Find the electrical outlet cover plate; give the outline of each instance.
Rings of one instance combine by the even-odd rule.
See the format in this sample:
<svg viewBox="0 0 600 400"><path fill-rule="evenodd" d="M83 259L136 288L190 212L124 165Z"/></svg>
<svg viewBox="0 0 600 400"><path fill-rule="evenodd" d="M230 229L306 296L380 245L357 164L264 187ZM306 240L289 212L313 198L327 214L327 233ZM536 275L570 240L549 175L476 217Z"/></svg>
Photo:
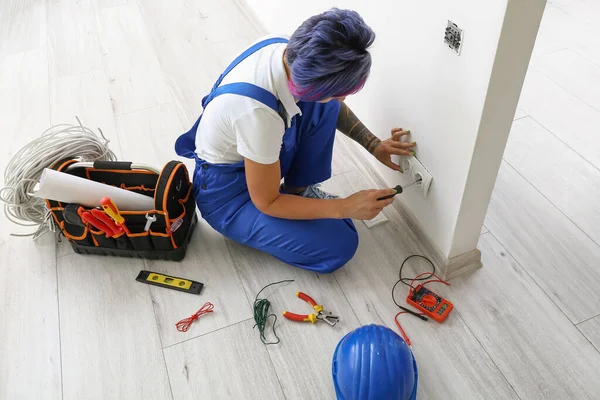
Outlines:
<svg viewBox="0 0 600 400"><path fill-rule="evenodd" d="M453 51L458 55L460 55L462 45L464 38L464 34L463 30L458 27L454 22L448 20L447 26L445 30L444 43Z"/></svg>
<svg viewBox="0 0 600 400"><path fill-rule="evenodd" d="M388 221L388 219L383 212L380 212L376 217L370 220L363 220L364 224L369 228L371 228L380 224L384 223Z"/></svg>
<svg viewBox="0 0 600 400"><path fill-rule="evenodd" d="M408 166L408 169L405 169L404 175L409 177L411 182L416 182L420 177L421 182L414 185L418 191L422 193L425 198L428 193L433 178L431 174L416 157L412 157L404 159L402 165Z"/></svg>

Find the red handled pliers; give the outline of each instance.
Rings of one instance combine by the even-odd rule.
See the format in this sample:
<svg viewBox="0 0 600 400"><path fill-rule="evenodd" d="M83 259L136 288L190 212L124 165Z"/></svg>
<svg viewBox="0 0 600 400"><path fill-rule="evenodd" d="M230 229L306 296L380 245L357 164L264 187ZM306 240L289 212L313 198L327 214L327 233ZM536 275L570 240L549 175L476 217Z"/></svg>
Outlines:
<svg viewBox="0 0 600 400"><path fill-rule="evenodd" d="M311 305L314 309L316 313L306 314L301 315L293 313L286 311L283 312L283 316L288 319L293 321L302 322L311 322L314 324L317 320L325 322L334 327L339 320L339 316L335 315L328 311L323 311L323 306L316 303L316 301L306 294L301 292L296 292L297 297L305 301Z"/></svg>

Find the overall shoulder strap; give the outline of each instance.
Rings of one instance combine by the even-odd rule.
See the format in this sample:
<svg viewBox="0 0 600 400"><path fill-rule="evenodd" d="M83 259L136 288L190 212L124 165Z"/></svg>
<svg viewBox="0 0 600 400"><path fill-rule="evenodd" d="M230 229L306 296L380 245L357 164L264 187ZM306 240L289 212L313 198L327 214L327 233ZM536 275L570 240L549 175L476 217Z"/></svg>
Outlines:
<svg viewBox="0 0 600 400"><path fill-rule="evenodd" d="M248 83L235 83L219 86L226 75L242 61L259 50L269 45L279 43L287 43L288 39L275 37L263 40L255 44L243 52L237 57L232 62L220 76L213 87L211 92L201 101L204 109L212 99L222 94L235 94L252 98L264 104L279 114L279 104L277 98L270 92L258 86Z"/></svg>
<svg viewBox="0 0 600 400"><path fill-rule="evenodd" d="M270 92L258 86L248 83L235 83L219 86L224 78L230 71L247 57L266 46L277 43L286 43L289 41L284 38L271 38L259 42L250 47L237 57L226 69L220 76L210 92L202 101L202 106L204 110L209 102L216 97L222 94L235 94L252 98L264 104L272 109L279 114L279 102L275 96ZM195 143L196 131L203 115L200 115L191 129L177 139L175 146L175 150L178 155L189 158L196 157L195 149L196 151Z"/></svg>
<svg viewBox="0 0 600 400"><path fill-rule="evenodd" d="M212 91L207 100L209 102L216 97L223 94L235 94L248 97L260 102L274 110L275 112L279 113L279 102L273 94L267 90L253 84L241 82L237 83L234 83L223 85Z"/></svg>
<svg viewBox="0 0 600 400"><path fill-rule="evenodd" d="M226 69L220 76L213 87L213 90L217 89L224 77L234 68L241 62L248 57L253 54L257 51L269 45L279 43L286 43L289 41L284 38L270 38L259 42L247 49L232 61Z"/></svg>

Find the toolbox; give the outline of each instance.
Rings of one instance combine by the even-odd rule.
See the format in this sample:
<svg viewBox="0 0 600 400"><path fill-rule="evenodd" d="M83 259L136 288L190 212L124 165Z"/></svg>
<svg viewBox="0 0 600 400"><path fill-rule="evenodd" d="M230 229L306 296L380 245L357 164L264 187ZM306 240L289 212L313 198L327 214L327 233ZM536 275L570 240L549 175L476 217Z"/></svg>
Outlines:
<svg viewBox="0 0 600 400"><path fill-rule="evenodd" d="M72 159L58 161L51 168L55 170L141 194L154 198L154 209L141 211L117 210L119 225L125 228L120 234L109 235L97 229L81 215L91 212L95 215L103 211L101 206L93 209L46 199L46 204L56 226L68 240L76 253L177 261L184 258L197 221L196 206L186 165L178 161L170 161L160 171L148 166L118 161L97 161L93 163L85 163ZM108 209L103 206L108 215Z"/></svg>

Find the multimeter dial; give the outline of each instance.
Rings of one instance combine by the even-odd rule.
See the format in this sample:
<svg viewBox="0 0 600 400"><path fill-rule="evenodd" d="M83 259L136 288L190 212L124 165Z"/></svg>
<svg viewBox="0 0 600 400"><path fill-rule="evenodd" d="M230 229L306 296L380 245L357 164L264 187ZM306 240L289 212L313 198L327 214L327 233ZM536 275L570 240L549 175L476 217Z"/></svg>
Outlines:
<svg viewBox="0 0 600 400"><path fill-rule="evenodd" d="M407 303L413 306L429 317L440 323L447 318L448 314L452 311L453 307L452 303L426 288L426 287L420 285L415 288L409 294L406 299Z"/></svg>
<svg viewBox="0 0 600 400"><path fill-rule="evenodd" d="M413 301L417 303L422 307L427 310L431 312L437 307L442 300L442 298L436 294L423 287L422 286L419 290L414 292L413 297Z"/></svg>

